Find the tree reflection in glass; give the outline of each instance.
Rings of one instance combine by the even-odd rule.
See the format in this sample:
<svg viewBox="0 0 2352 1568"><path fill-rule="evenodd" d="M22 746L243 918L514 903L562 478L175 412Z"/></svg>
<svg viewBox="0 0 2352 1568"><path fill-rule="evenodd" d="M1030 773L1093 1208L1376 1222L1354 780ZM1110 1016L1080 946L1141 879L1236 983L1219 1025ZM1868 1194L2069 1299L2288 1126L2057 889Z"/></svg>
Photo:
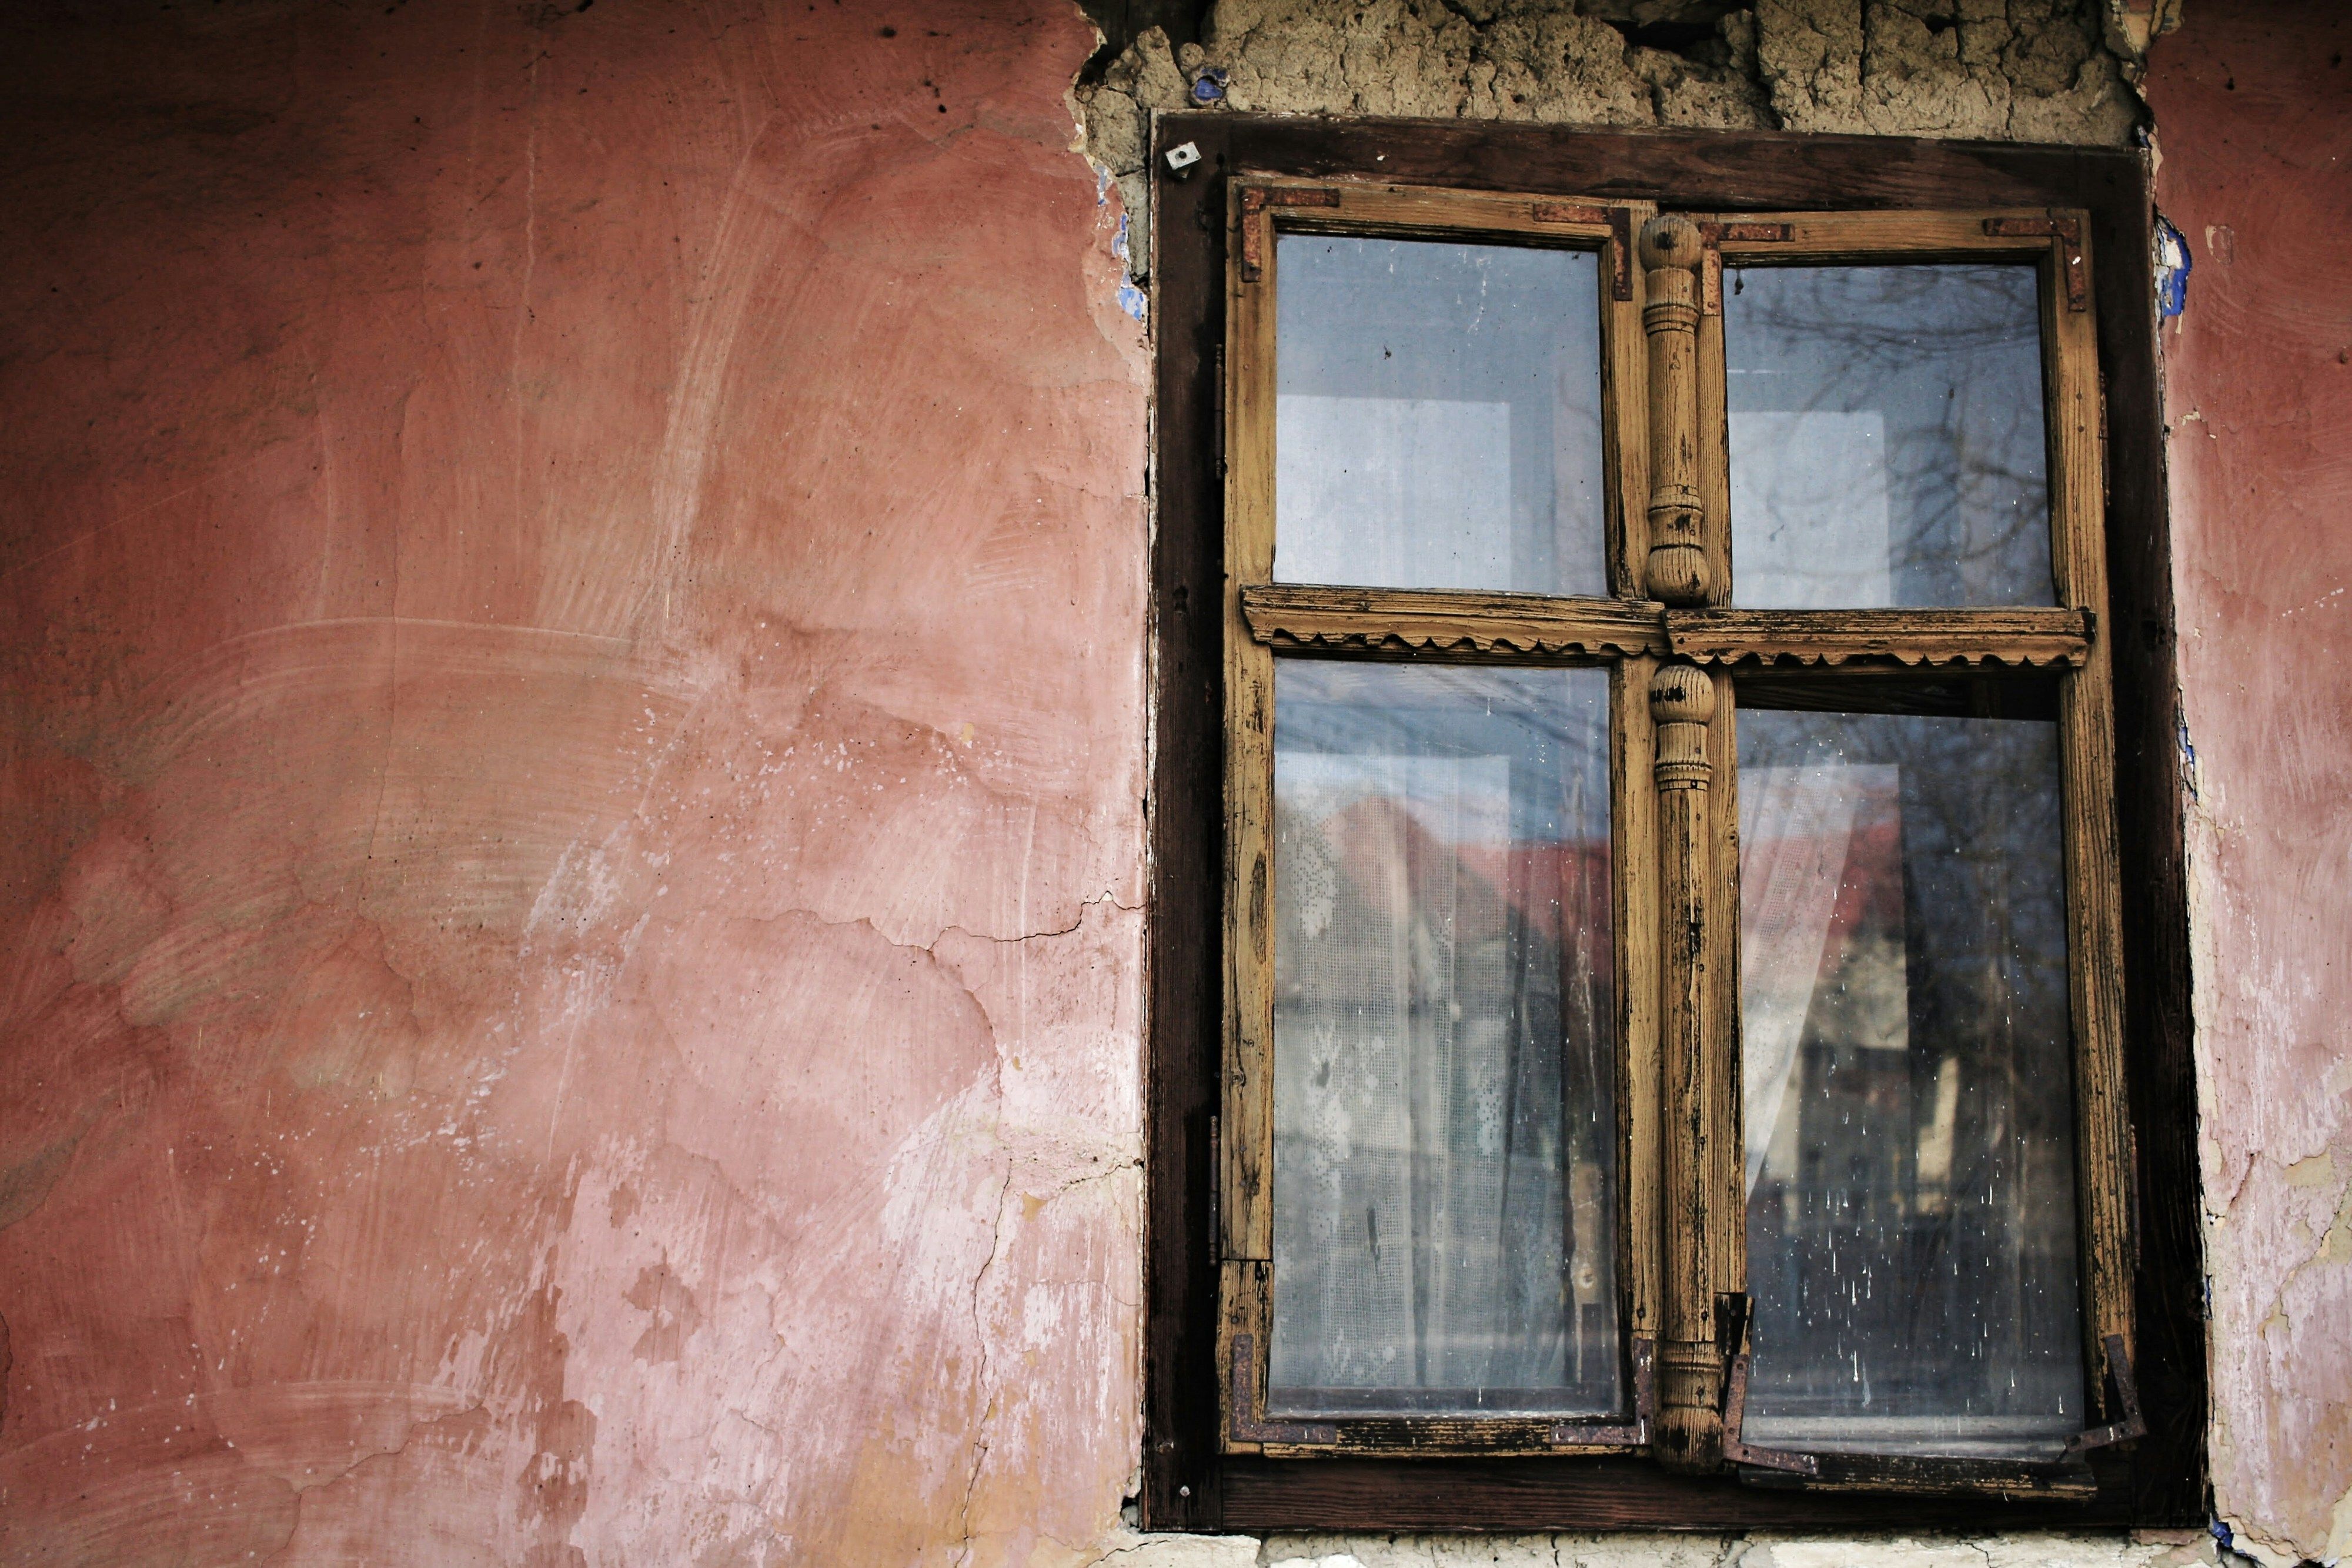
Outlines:
<svg viewBox="0 0 2352 1568"><path fill-rule="evenodd" d="M1743 1093L1755 1364L1745 1436L1752 1443L1802 1449L2050 1457L2084 1422L2057 727L2045 721L1742 709L1738 715Z"/></svg>
<svg viewBox="0 0 2352 1568"><path fill-rule="evenodd" d="M1727 273L1724 305L1735 603L1757 609L2050 605L2053 601L2036 270L2025 264L1738 268Z"/></svg>

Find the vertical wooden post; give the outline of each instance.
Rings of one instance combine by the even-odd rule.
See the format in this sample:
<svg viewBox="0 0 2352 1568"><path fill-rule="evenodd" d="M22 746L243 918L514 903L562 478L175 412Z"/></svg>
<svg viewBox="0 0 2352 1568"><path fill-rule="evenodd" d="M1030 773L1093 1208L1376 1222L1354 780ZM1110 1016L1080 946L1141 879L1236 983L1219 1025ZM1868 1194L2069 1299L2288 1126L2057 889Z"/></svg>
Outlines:
<svg viewBox="0 0 2352 1568"><path fill-rule="evenodd" d="M1677 214L1662 214L1645 222L1638 248L1646 277L1643 319L1648 350L1650 476L1648 511L1650 546L1644 584L1649 597L1672 605L1698 605L1707 601L1709 576L1703 536L1704 508L1699 490L1696 338L1699 319L1698 268L1706 246L1696 222Z"/></svg>
<svg viewBox="0 0 2352 1568"><path fill-rule="evenodd" d="M1662 1463L1677 1470L1705 1471L1720 1468L1723 1437L1721 1408L1723 1364L1716 1333L1717 1249L1709 1221L1711 1177L1725 1115L1724 1093L1709 956L1717 944L1708 928L1715 871L1710 815L1708 727L1717 706L1714 680L1696 664L1662 664L1651 680L1649 695L1656 735L1654 769L1657 803L1664 983L1660 1018L1664 1108L1662 1145L1664 1333L1658 1345L1658 1416L1654 1447Z"/></svg>

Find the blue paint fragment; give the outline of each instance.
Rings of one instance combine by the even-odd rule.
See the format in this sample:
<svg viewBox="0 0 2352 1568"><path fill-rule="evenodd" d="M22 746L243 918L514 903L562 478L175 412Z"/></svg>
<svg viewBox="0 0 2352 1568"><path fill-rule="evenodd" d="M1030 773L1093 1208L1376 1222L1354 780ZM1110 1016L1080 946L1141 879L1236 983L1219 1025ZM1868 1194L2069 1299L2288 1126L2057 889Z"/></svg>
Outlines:
<svg viewBox="0 0 2352 1568"><path fill-rule="evenodd" d="M2180 316L2185 310L2188 282L2194 263L2185 238L2175 226L2160 215L2157 219L2155 237L2155 276L2157 298L2161 318L2169 319Z"/></svg>
<svg viewBox="0 0 2352 1568"><path fill-rule="evenodd" d="M1228 74L1223 68L1208 68L1203 69L1192 82L1190 91L1191 99L1197 105L1205 107L1216 104L1224 99Z"/></svg>
<svg viewBox="0 0 2352 1568"><path fill-rule="evenodd" d="M2184 715L2176 710L2176 731L2177 742L2183 766L2183 784L2192 800L2200 798L2196 752Z"/></svg>
<svg viewBox="0 0 2352 1568"><path fill-rule="evenodd" d="M1115 295L1120 308L1139 322L1145 321L1149 297L1131 281L1132 264L1128 215L1122 213L1112 245L1113 253L1122 265L1122 278Z"/></svg>

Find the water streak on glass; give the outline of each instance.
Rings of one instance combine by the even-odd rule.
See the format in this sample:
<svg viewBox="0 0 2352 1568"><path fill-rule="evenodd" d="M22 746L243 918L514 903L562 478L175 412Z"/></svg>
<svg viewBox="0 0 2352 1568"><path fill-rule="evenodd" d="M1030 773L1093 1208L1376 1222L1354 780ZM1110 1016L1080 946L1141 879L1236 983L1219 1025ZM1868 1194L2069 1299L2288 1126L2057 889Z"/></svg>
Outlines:
<svg viewBox="0 0 2352 1568"><path fill-rule="evenodd" d="M1743 1084L1749 1281L1756 1314L1748 1441L1801 1449L2050 1458L2084 1422L2057 727L2048 721L1771 711L1743 707L1738 716Z"/></svg>
<svg viewBox="0 0 2352 1568"><path fill-rule="evenodd" d="M1276 578L1277 581L1598 595L1605 591L1598 260L1589 252L1286 234L1277 239Z"/></svg>
<svg viewBox="0 0 2352 1568"><path fill-rule="evenodd" d="M1724 302L1735 603L1763 608L2039 606L2053 603L2036 271L2022 264L1927 266L1744 268L1727 274Z"/></svg>
<svg viewBox="0 0 2352 1568"><path fill-rule="evenodd" d="M1269 1409L1285 1414L1601 1413L1618 1408L1607 679L1603 671L1468 669L1284 661L1276 666L1274 1271Z"/></svg>

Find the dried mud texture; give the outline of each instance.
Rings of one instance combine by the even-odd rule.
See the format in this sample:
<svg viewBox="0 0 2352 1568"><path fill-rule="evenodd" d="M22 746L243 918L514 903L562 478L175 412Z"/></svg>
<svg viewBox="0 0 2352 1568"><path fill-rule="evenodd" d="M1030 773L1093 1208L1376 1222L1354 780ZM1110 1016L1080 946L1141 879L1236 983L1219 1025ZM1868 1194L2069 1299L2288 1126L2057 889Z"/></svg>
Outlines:
<svg viewBox="0 0 2352 1568"><path fill-rule="evenodd" d="M435 1564L1070 1563L1115 1525L1138 1452L1144 394L1142 329L1118 308L1108 209L1070 140L1066 93L1093 39L1066 5L929 3L890 26L860 8L730 0L693 7L416 4L395 7L281 5L47 14L11 35L26 73L8 100L0 528L0 1562Z"/></svg>
<svg viewBox="0 0 2352 1568"><path fill-rule="evenodd" d="M2352 298L2345 288L2344 236L2352 234L2352 193L2342 173L2352 155L2352 21L2339 9L2273 2L2192 8L2182 31L2151 51L2147 89L2163 131L2156 199L2190 249L2187 308L2163 332L2185 761L2194 788L2187 805L2194 989L2212 1361L2210 1455L2216 1508L2242 1547L2273 1563L2352 1558L2352 810L2343 785L2352 732L2352 537L2342 499L2352 493Z"/></svg>
<svg viewBox="0 0 2352 1568"><path fill-rule="evenodd" d="M1201 43L1172 47L1164 30L1149 29L1122 52L1099 82L1076 89L1088 154L1118 182L1132 224L1136 271L1141 277L1150 114L1192 108L1192 83L1204 72L1223 72L1224 107L1242 111L1514 120L1574 125L1786 130L2105 145L2127 144L2144 115L2128 78L2137 66L2103 42L2107 6L2095 0L1217 0ZM1676 49L1644 45L1658 37L1679 41Z"/></svg>

